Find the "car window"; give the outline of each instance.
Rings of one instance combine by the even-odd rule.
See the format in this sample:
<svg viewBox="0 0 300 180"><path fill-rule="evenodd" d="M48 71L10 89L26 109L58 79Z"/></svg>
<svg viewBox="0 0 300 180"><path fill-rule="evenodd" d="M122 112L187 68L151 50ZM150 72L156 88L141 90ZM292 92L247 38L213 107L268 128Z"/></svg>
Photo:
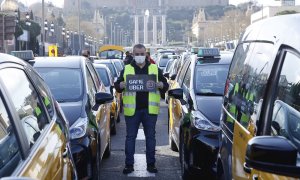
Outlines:
<svg viewBox="0 0 300 180"><path fill-rule="evenodd" d="M187 90L190 89L190 85L191 73L191 67L189 66L187 70L186 74L183 81L183 88L185 91L189 91Z"/></svg>
<svg viewBox="0 0 300 180"><path fill-rule="evenodd" d="M4 85L7 89L17 113L18 113L22 125L26 133L29 145L32 146L36 142L40 135L43 130L49 122L46 116L46 112L44 110L41 102L36 91L26 75L23 70L18 69L14 68L8 68L0 71L0 76L2 80ZM11 77L15 77L12 82Z"/></svg>
<svg viewBox="0 0 300 180"><path fill-rule="evenodd" d="M233 122L236 121L238 122L246 128L248 127L249 123L256 124L259 117L260 109L268 79L269 79L270 74L273 63L272 55L273 45L268 43L245 43L239 45L236 50L230 68L228 77L226 82L225 93L224 105L231 116L227 116L224 112L224 121L233 132Z"/></svg>
<svg viewBox="0 0 300 180"><path fill-rule="evenodd" d="M276 100L274 104L274 111L276 112L276 107L280 105L281 106L280 110L276 113L273 113L273 118L271 131L273 135L279 136L283 136L288 139L297 147L300 153L300 82L300 57L290 52L287 52L281 72L278 84Z"/></svg>
<svg viewBox="0 0 300 180"><path fill-rule="evenodd" d="M50 117L52 120L52 118L54 115L54 104L52 98L52 96L48 87L44 81L44 80L41 79L40 76L33 71L32 71L29 73L33 76L31 76L32 79L35 83L40 95L41 95L43 101Z"/></svg>
<svg viewBox="0 0 300 180"><path fill-rule="evenodd" d="M117 77L118 76L116 71L112 63L100 63L106 65L110 70L112 74L113 77Z"/></svg>
<svg viewBox="0 0 300 180"><path fill-rule="evenodd" d="M100 79L98 77L97 73L94 68L92 64L91 63L87 63L87 66L90 72L95 83L96 89L99 89L101 85Z"/></svg>
<svg viewBox="0 0 300 180"><path fill-rule="evenodd" d="M99 75L101 80L106 87L108 87L110 84L110 82L107 71L105 70L107 69L101 68L96 68L97 72Z"/></svg>
<svg viewBox="0 0 300 180"><path fill-rule="evenodd" d="M49 87L56 100L59 102L72 102L79 101L82 99L83 93L83 84L82 73L80 69L74 68L54 68L50 67L52 68L36 68L36 69L45 81Z"/></svg>
<svg viewBox="0 0 300 180"><path fill-rule="evenodd" d="M184 64L181 69L179 73L177 81L180 86L181 86L181 85L183 81L184 76L186 72L187 68L189 64L189 62L188 62Z"/></svg>
<svg viewBox="0 0 300 180"><path fill-rule="evenodd" d="M94 99L96 92L97 92L96 89L95 85L92 78L91 74L88 69L87 67L86 69L86 74L88 89L88 93L90 100L90 102L95 102Z"/></svg>
<svg viewBox="0 0 300 180"><path fill-rule="evenodd" d="M0 177L10 176L17 167L21 159L20 149L15 135L14 129L13 129L5 106L1 98L0 99Z"/></svg>
<svg viewBox="0 0 300 180"><path fill-rule="evenodd" d="M159 66L161 67L165 67L170 59L168 58L161 58L159 62Z"/></svg>

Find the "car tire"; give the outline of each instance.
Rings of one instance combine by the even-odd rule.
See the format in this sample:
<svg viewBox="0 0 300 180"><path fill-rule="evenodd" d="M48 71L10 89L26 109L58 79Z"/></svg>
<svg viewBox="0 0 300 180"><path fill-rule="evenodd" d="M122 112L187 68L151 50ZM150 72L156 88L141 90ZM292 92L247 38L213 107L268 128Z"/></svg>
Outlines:
<svg viewBox="0 0 300 180"><path fill-rule="evenodd" d="M93 176L92 179L95 180L100 180L100 163L101 159L100 155L101 151L100 153L101 149L101 140L99 136L98 137L98 147L96 157L95 161L94 159L93 172L92 171Z"/></svg>
<svg viewBox="0 0 300 180"><path fill-rule="evenodd" d="M120 113L118 113L118 116L116 122L119 123L120 121Z"/></svg>
<svg viewBox="0 0 300 180"><path fill-rule="evenodd" d="M116 120L113 119L115 118L110 118L114 120L113 121L112 127L110 131L111 136L112 135L116 135Z"/></svg>
<svg viewBox="0 0 300 180"><path fill-rule="evenodd" d="M104 158L108 158L110 156L111 152L111 139L109 136L108 143L108 144L103 155Z"/></svg>
<svg viewBox="0 0 300 180"><path fill-rule="evenodd" d="M186 147L184 146L183 139L183 135L181 132L180 137L180 146L179 150L180 149L179 153L181 165L181 175L183 180L188 180L192 178L190 173L188 169L188 167L186 167L186 159L187 161L186 154Z"/></svg>
<svg viewBox="0 0 300 180"><path fill-rule="evenodd" d="M172 135L169 135L169 139L170 149L173 151L178 152L178 149L176 145L171 136Z"/></svg>

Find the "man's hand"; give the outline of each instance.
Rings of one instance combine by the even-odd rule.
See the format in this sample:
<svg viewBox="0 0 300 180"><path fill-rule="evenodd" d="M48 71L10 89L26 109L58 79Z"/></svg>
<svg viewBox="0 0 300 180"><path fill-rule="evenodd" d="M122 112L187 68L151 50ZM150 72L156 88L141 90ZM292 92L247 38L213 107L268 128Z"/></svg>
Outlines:
<svg viewBox="0 0 300 180"><path fill-rule="evenodd" d="M123 81L121 82L120 83L120 89L124 89L126 85L127 84Z"/></svg>
<svg viewBox="0 0 300 180"><path fill-rule="evenodd" d="M160 81L156 83L156 87L160 89L163 89L163 83Z"/></svg>

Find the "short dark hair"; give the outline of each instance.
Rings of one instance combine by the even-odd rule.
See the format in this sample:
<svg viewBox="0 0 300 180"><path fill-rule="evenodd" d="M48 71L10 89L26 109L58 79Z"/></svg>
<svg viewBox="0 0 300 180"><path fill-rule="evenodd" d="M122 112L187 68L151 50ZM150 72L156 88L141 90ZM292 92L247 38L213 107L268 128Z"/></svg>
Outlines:
<svg viewBox="0 0 300 180"><path fill-rule="evenodd" d="M133 51L137 48L140 49L144 48L146 51L146 47L142 44L136 44L135 46L134 44Z"/></svg>

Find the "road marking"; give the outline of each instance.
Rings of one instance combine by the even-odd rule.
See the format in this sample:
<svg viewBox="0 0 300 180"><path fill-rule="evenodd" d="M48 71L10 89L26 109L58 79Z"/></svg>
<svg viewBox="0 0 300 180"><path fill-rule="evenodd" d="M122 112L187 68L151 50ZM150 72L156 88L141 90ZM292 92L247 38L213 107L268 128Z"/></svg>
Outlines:
<svg viewBox="0 0 300 180"><path fill-rule="evenodd" d="M134 170L133 172L128 174L127 176L130 177L155 177L155 173L150 173L146 170L147 166L146 161L146 155L144 154L135 154L134 157L135 161L134 166Z"/></svg>
<svg viewBox="0 0 300 180"><path fill-rule="evenodd" d="M144 130L142 129L138 129L138 131L137 138L135 139L140 140L145 140Z"/></svg>

